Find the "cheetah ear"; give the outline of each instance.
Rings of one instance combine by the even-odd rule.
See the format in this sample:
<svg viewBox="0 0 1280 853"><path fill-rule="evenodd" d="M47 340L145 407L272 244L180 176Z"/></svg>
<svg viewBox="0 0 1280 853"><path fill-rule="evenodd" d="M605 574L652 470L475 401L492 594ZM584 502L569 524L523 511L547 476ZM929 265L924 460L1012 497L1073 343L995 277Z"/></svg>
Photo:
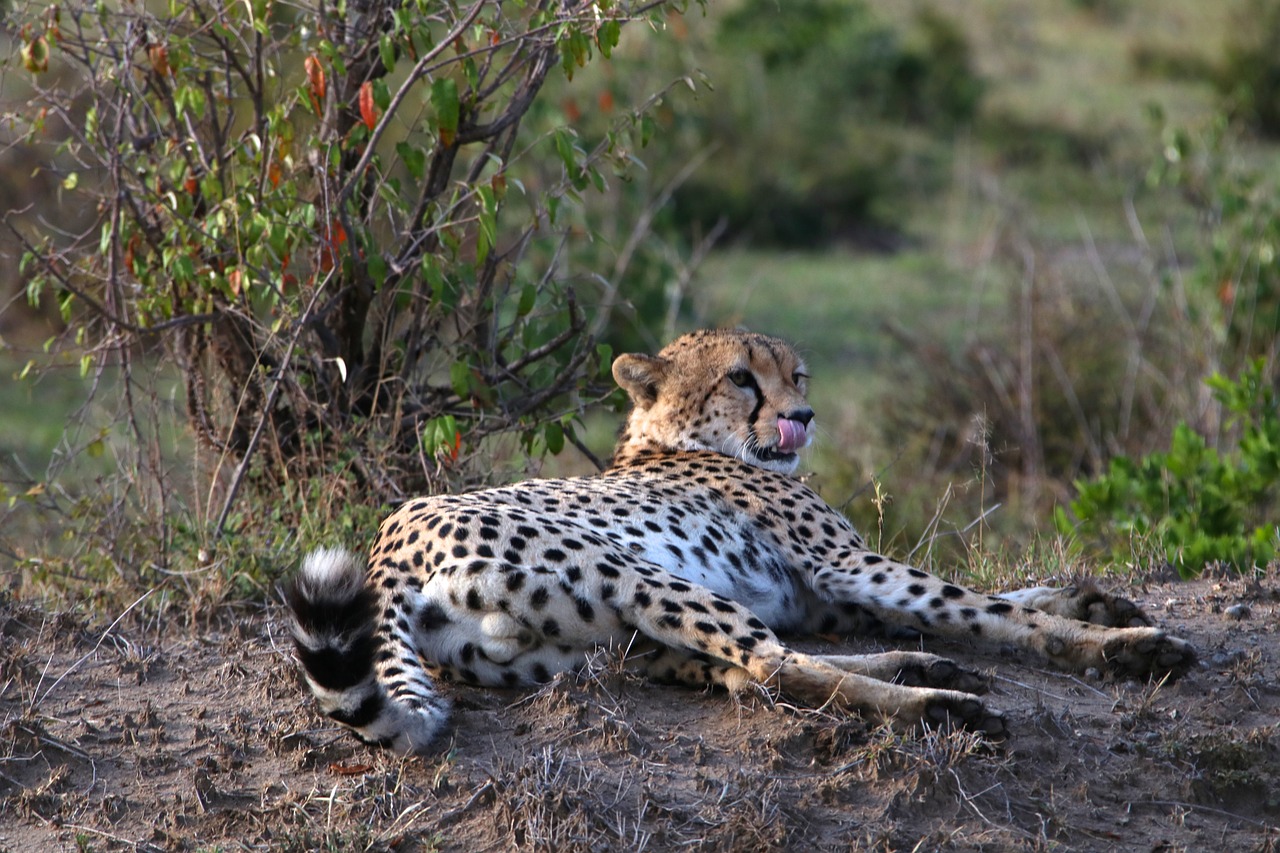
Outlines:
<svg viewBox="0 0 1280 853"><path fill-rule="evenodd" d="M669 362L665 359L659 357L637 354L623 354L616 358L612 367L613 376L618 383L628 394L638 408L647 408L656 401L660 385L665 377Z"/></svg>

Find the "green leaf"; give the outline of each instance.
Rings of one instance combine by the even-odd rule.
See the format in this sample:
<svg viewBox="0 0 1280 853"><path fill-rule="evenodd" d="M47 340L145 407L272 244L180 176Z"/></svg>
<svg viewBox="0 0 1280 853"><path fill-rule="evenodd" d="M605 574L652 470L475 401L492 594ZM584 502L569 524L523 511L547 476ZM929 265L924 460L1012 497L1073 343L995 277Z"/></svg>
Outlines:
<svg viewBox="0 0 1280 853"><path fill-rule="evenodd" d="M425 155L423 151L405 142L398 142L395 149L410 173L417 180L422 180L425 174Z"/></svg>
<svg viewBox="0 0 1280 853"><path fill-rule="evenodd" d="M529 314L533 309L535 305L537 292L534 284L526 284L522 289L517 308L517 317L523 317Z"/></svg>
<svg viewBox="0 0 1280 853"><path fill-rule="evenodd" d="M564 431L561 425L557 422L553 421L545 425L543 430L546 443L548 449L553 455L557 455L564 449L565 441Z"/></svg>
<svg viewBox="0 0 1280 853"><path fill-rule="evenodd" d="M452 145L456 136L460 115L460 106L456 83L451 78L438 78L432 83L431 98L442 143L447 146Z"/></svg>
<svg viewBox="0 0 1280 853"><path fill-rule="evenodd" d="M608 20L601 24L597 32L597 42L602 55L607 59L611 57L612 49L618 45L621 30L621 26L617 20Z"/></svg>
<svg viewBox="0 0 1280 853"><path fill-rule="evenodd" d="M464 362L456 361L451 365L450 372L450 381L455 394L464 400L469 399L471 390L470 373L470 369Z"/></svg>
<svg viewBox="0 0 1280 853"><path fill-rule="evenodd" d="M382 36L379 45L380 59L385 69L388 73L392 73L394 69L396 57L396 52L393 37L388 33ZM385 105L381 105L385 109Z"/></svg>

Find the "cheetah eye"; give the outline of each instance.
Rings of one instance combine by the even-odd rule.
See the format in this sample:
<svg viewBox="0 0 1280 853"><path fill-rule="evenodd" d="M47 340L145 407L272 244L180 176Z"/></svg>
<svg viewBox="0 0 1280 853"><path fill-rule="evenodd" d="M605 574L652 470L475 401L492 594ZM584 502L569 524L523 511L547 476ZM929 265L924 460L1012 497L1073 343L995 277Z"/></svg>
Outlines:
<svg viewBox="0 0 1280 853"><path fill-rule="evenodd" d="M742 387L748 386L752 380L752 376L748 370L740 368L736 368L729 371L727 375L729 379L735 386Z"/></svg>
<svg viewBox="0 0 1280 853"><path fill-rule="evenodd" d="M798 386L808 379L809 375L801 371L796 371L792 377L793 383Z"/></svg>

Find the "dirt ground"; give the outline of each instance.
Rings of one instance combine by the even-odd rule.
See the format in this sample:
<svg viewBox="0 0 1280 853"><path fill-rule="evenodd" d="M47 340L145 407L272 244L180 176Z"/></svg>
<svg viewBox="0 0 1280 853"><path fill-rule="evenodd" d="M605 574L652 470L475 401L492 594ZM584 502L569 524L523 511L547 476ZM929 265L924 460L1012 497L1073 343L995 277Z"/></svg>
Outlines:
<svg viewBox="0 0 1280 853"><path fill-rule="evenodd" d="M1148 585L1130 592L1167 628L1197 644L1202 663L1177 684L1160 686L1089 679L1049 671L1036 661L945 646L940 651L992 674L991 703L1007 713L1013 736L995 745L962 733L898 736L851 719L774 704L765 696L732 697L649 684L621 671L604 654L581 676L563 677L537 692L455 689L455 729L436 755L403 759L366 749L319 719L299 686L279 609L194 632L124 619L110 627L7 602L0 607L0 850L225 849L574 850L1225 850L1233 853L1280 848L1280 577L1259 582L1222 578ZM870 652L885 644L869 641L845 645Z"/></svg>

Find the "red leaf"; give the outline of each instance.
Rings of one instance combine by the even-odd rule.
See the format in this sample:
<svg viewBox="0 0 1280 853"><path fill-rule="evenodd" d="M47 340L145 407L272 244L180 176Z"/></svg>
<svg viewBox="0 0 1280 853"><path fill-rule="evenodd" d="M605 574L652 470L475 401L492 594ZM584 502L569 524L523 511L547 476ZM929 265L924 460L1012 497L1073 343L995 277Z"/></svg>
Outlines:
<svg viewBox="0 0 1280 853"><path fill-rule="evenodd" d="M314 54L305 58L304 67L308 82L308 89L314 110L319 115L322 111L321 105L325 97L326 89L326 80L323 68L319 60Z"/></svg>
<svg viewBox="0 0 1280 853"><path fill-rule="evenodd" d="M336 775L345 776L360 775L373 771L373 765L367 764L357 764L347 765L334 762L328 766L329 771Z"/></svg>
<svg viewBox="0 0 1280 853"><path fill-rule="evenodd" d="M376 107L374 103L373 89L373 85L371 81L367 81L362 84L359 95L359 108L361 117L364 123L369 130L373 130L377 121Z"/></svg>

